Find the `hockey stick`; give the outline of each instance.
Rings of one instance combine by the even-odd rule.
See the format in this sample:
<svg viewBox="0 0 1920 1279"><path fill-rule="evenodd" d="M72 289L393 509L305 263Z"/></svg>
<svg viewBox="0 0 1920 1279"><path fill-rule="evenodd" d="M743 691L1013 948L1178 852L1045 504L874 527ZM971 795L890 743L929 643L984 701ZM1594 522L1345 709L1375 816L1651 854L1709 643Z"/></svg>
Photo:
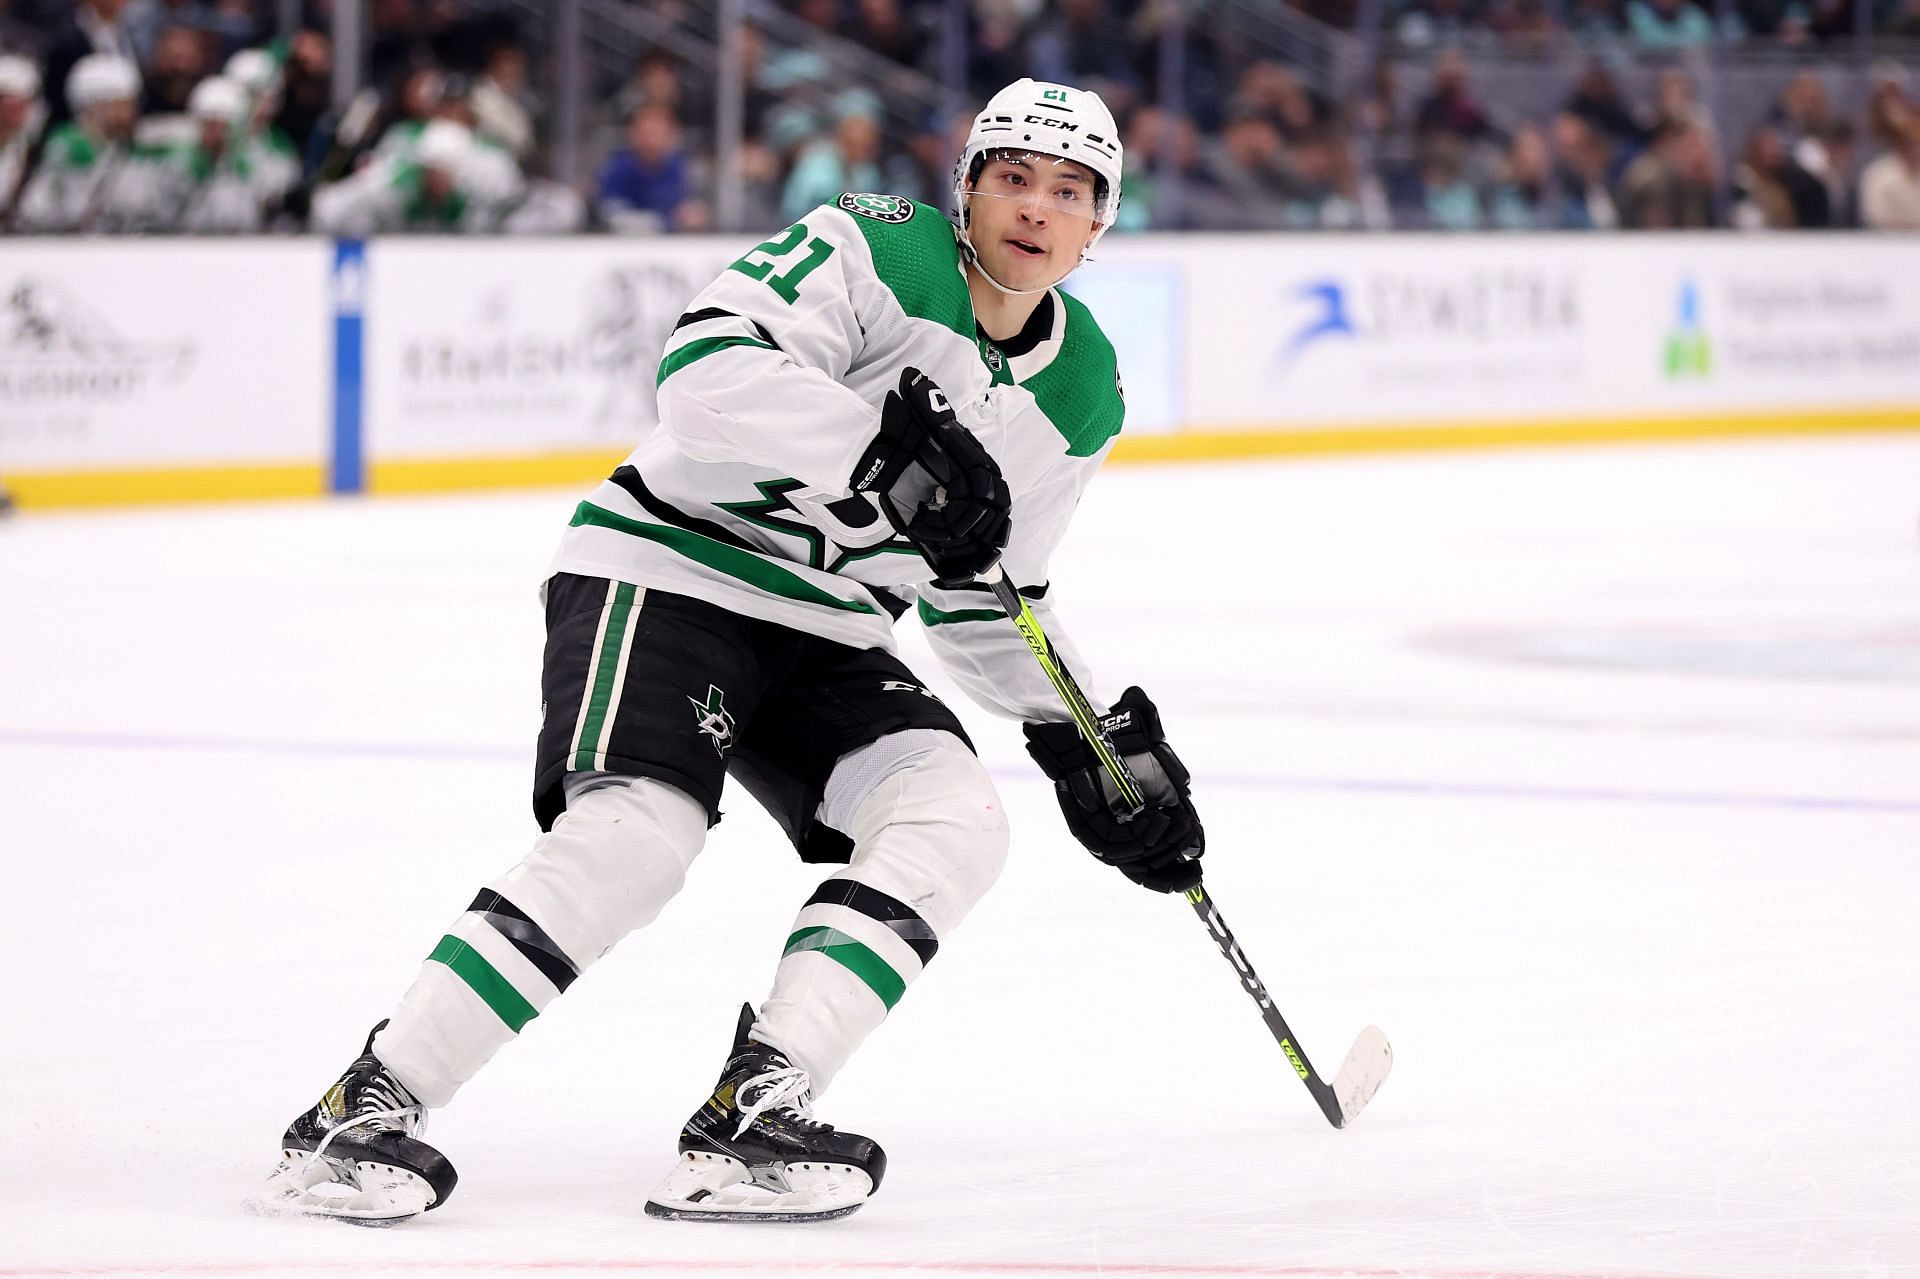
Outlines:
<svg viewBox="0 0 1920 1279"><path fill-rule="evenodd" d="M1184 894L1259 1008L1266 1025L1329 1122L1340 1129L1355 1119L1390 1073L1392 1062L1391 1046L1377 1026L1362 1030L1330 1086L1317 1074L1203 886L1195 886ZM1115 748L1099 716L1062 662L1029 606L996 563L978 578L993 591L1064 703L1074 723L1114 783L1126 816L1138 814L1145 806L1137 781Z"/></svg>

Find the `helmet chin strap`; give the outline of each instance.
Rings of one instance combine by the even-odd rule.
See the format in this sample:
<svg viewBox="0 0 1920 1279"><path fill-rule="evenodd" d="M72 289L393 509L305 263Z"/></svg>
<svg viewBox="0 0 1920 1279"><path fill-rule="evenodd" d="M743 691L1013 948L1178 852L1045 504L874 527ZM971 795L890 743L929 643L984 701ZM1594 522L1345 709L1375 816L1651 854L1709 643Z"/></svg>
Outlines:
<svg viewBox="0 0 1920 1279"><path fill-rule="evenodd" d="M991 287L1006 295L1015 296L1029 296L1047 292L1057 285L1058 281L1034 289L1020 290L1009 287L996 279L984 264L971 242L970 228L963 232L961 239L969 263Z"/></svg>

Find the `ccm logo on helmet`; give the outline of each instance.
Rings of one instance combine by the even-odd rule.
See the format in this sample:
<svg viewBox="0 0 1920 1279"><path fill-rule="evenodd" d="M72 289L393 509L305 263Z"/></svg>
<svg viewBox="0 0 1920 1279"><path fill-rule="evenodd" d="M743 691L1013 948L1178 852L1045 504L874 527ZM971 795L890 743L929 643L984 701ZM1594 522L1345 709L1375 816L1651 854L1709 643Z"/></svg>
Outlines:
<svg viewBox="0 0 1920 1279"><path fill-rule="evenodd" d="M1074 123L1049 117L1029 114L1024 117L1024 122L1030 124L1038 124L1046 127L1055 128L1070 132L1078 130L1078 125Z"/></svg>

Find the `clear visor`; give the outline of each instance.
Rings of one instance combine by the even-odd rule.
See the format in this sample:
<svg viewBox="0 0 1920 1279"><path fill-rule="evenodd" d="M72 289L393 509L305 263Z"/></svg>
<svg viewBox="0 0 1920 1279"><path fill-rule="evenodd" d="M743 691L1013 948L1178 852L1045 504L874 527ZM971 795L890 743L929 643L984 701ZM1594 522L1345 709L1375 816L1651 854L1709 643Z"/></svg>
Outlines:
<svg viewBox="0 0 1920 1279"><path fill-rule="evenodd" d="M1007 149L984 152L978 172L968 190L968 194L1018 202L1054 215L1105 223L1111 221L1110 196L1099 179L1085 166L1057 156Z"/></svg>

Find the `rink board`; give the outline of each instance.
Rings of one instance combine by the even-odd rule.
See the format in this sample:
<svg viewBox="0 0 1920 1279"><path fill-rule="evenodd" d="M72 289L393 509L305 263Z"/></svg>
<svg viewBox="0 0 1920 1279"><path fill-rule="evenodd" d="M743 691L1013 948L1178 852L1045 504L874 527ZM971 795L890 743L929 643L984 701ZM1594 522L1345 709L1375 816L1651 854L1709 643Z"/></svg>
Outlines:
<svg viewBox="0 0 1920 1279"><path fill-rule="evenodd" d="M1920 236L1142 236L1109 241L1070 285L1100 317L1118 351L1130 412L1116 460L1156 462L1270 455L1920 429ZM656 356L688 300L744 246L731 236L666 239L291 241L19 241L0 247L9 323L0 335L0 474L22 507L519 487L585 482L603 474L653 427Z"/></svg>

